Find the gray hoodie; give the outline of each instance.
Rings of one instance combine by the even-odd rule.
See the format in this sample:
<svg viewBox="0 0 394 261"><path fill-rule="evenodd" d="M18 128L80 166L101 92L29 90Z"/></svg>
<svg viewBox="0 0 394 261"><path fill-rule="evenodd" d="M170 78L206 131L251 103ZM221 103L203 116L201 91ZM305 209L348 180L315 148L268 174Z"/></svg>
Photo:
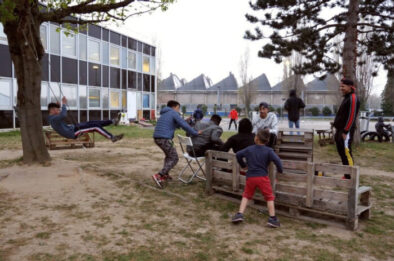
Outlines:
<svg viewBox="0 0 394 261"><path fill-rule="evenodd" d="M216 125L213 121L205 122L198 121L194 127L197 131L203 130L202 131L201 135L193 137L192 138L194 148L197 149L205 147L209 144L223 145L223 141L220 138L223 132L223 130L220 126Z"/></svg>

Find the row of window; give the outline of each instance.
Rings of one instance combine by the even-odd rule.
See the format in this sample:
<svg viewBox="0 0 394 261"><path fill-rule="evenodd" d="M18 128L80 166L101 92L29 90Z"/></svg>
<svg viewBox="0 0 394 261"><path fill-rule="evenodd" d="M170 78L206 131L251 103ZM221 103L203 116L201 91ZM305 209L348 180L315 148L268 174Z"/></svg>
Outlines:
<svg viewBox="0 0 394 261"><path fill-rule="evenodd" d="M42 82L41 88L41 106L44 110L50 102L58 102L62 96L66 96L68 100L68 106L72 109L127 109L127 91L123 90L108 88L99 88L90 86L62 84L60 89L59 83L52 83ZM16 100L17 86L16 80L14 80L13 96L12 91L11 80L5 79L0 79L0 110L4 110L11 109L13 105L17 104ZM154 93L136 92L136 101L134 102L137 110L146 109L154 109L155 99ZM12 96L14 100L12 102Z"/></svg>
<svg viewBox="0 0 394 261"><path fill-rule="evenodd" d="M95 39L84 34L75 34L67 32L52 24L48 25L43 24L40 28L41 40L46 52L71 58L103 64L144 73L155 74L155 57L150 55L146 55L141 52L128 49L128 48ZM0 22L0 43L4 43L7 44L7 38L3 31L3 27Z"/></svg>

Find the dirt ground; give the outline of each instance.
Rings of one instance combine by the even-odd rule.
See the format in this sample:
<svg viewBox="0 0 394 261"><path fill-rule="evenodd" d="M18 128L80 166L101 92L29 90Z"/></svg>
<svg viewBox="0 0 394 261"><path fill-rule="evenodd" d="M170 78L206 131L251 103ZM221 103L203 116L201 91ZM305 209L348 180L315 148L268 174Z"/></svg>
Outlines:
<svg viewBox="0 0 394 261"><path fill-rule="evenodd" d="M393 225L393 194L391 190L394 183L393 173L367 168L361 168L361 182L373 186L373 201L375 205L372 220L362 223L359 231L353 232L339 228L279 217L283 226L278 230L265 227L267 216L248 208L246 215L246 222L239 226L230 225L230 218L238 210L238 205L212 196L206 196L203 191L204 185L201 181L186 185L174 180L163 190L155 189L150 176L159 170L162 164L163 155L150 139L133 139L114 144L107 142L98 142L95 148L51 151L52 165L45 167L40 165L28 166L19 164L20 150L0 150L0 261L41 260L394 260ZM177 174L184 165L182 159L172 173Z"/></svg>

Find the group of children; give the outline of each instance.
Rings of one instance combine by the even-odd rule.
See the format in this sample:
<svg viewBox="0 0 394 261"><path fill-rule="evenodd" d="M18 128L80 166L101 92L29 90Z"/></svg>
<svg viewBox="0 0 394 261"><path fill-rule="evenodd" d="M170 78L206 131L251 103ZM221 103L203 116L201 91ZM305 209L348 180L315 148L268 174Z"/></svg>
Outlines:
<svg viewBox="0 0 394 261"><path fill-rule="evenodd" d="M268 175L268 167L270 162L274 162L279 173L282 173L282 165L278 156L274 153L273 149L265 145L269 142L270 136L269 130L265 129L259 129L254 139L255 144L237 152L236 154L237 160L243 171L246 171L246 184L239 211L232 219L232 223L238 223L243 221L243 214L246 208L248 202L254 195L256 188L259 188L266 200L269 214L268 225L272 227L279 227L280 223L278 219L275 215L274 198L275 200ZM168 172L178 163L179 159L173 141L174 133L177 128L182 128L191 136L196 136L201 135L204 130L198 132L189 125L179 114L180 104L176 101L169 101L166 107L161 110L159 119L157 122L153 136L155 142L165 154L164 164L162 170L152 176L152 178L158 187L162 189L165 182L172 179Z"/></svg>

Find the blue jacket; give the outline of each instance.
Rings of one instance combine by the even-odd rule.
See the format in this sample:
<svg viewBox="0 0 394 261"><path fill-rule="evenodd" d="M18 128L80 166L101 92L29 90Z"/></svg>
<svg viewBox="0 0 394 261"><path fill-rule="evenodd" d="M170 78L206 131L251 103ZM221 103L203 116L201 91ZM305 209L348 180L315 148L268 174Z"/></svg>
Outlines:
<svg viewBox="0 0 394 261"><path fill-rule="evenodd" d="M268 166L272 160L276 166L279 173L283 173L282 165L280 160L273 150L273 149L267 146L257 145L252 145L236 153L236 157L238 162L242 168L248 167L248 170L246 174L247 177L253 177L268 176ZM243 160L246 159L246 162Z"/></svg>
<svg viewBox="0 0 394 261"><path fill-rule="evenodd" d="M169 107L164 107L160 112L160 117L156 125L153 136L154 138L169 139L173 139L174 135L175 129L180 128L184 129L187 133L193 136L197 136L198 132L193 129L193 128L189 126L185 120L181 118L180 114L171 108Z"/></svg>
<svg viewBox="0 0 394 261"><path fill-rule="evenodd" d="M198 121L199 120L203 119L204 115L202 110L200 109L196 109L193 114L193 118Z"/></svg>
<svg viewBox="0 0 394 261"><path fill-rule="evenodd" d="M59 115L49 115L48 117L48 121L53 129L62 136L67 138L69 139L73 139L77 138L75 136L74 125L70 125L66 124L65 119L67 116L67 109L65 105L63 104L61 112Z"/></svg>

